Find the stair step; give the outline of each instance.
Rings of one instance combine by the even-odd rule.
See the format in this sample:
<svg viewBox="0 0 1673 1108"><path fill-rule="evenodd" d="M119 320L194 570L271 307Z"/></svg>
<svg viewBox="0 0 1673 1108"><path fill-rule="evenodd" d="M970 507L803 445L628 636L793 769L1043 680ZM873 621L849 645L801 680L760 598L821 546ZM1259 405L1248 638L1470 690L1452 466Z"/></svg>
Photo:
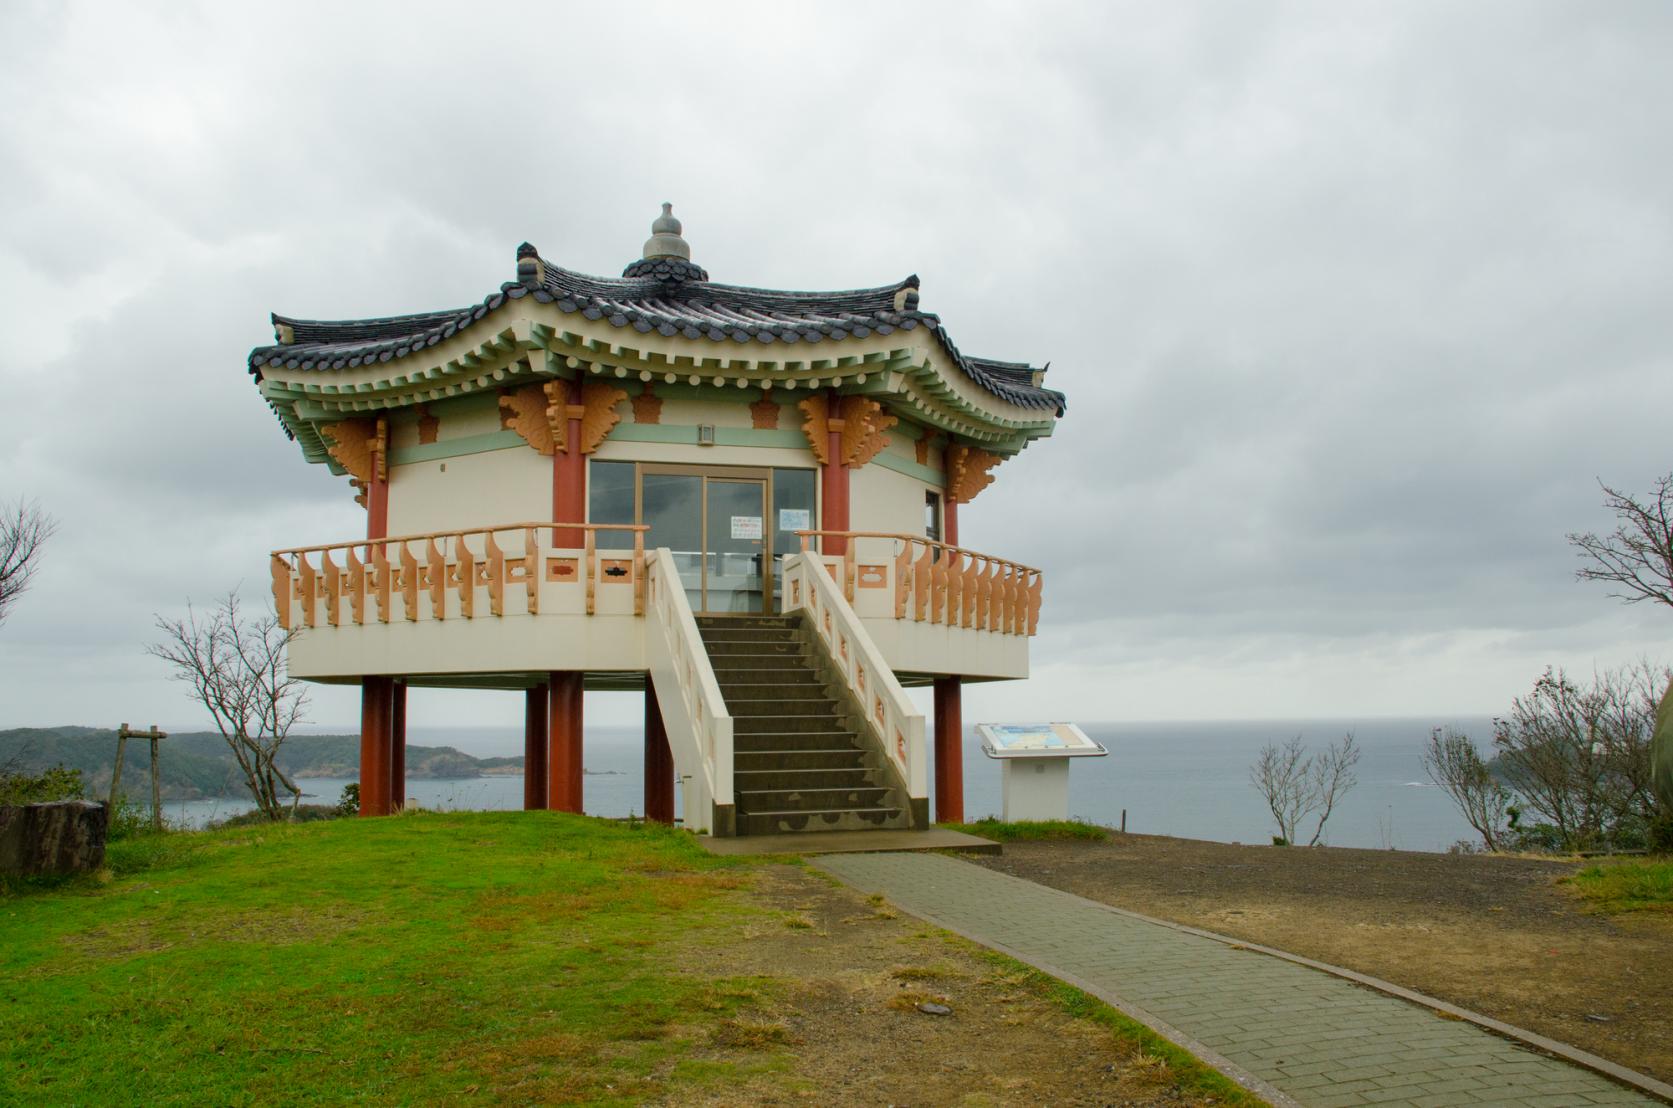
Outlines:
<svg viewBox="0 0 1673 1108"><path fill-rule="evenodd" d="M793 768L774 767L755 769L737 768L735 772L736 795L758 795L788 792L805 794L820 790L833 790L846 793L853 793L878 787L870 779L870 771L866 766L849 764L835 767Z"/></svg>
<svg viewBox="0 0 1673 1108"><path fill-rule="evenodd" d="M884 806L892 797L892 789L887 786L862 785L854 787L836 787L742 790L735 792L738 810L748 814L772 811L825 811L875 808Z"/></svg>
<svg viewBox="0 0 1673 1108"><path fill-rule="evenodd" d="M759 735L745 732L734 736L734 751L755 754L786 754L803 751L828 751L841 750L853 753L857 758L866 753L854 736L844 733L817 732Z"/></svg>
<svg viewBox="0 0 1673 1108"><path fill-rule="evenodd" d="M909 822L901 808L884 807L867 809L845 809L744 813L737 813L737 827L739 834L748 836L787 833L844 830L875 830L907 827Z"/></svg>
<svg viewBox="0 0 1673 1108"><path fill-rule="evenodd" d="M742 657L763 657L774 656L795 658L801 661L803 645L799 640L769 641L752 639L732 641L705 641L705 649L712 659L730 661Z"/></svg>
<svg viewBox="0 0 1673 1108"><path fill-rule="evenodd" d="M737 772L799 772L803 770L847 771L859 768L863 762L864 752L851 748L841 749L805 749L752 751L740 749L734 751L735 776Z"/></svg>

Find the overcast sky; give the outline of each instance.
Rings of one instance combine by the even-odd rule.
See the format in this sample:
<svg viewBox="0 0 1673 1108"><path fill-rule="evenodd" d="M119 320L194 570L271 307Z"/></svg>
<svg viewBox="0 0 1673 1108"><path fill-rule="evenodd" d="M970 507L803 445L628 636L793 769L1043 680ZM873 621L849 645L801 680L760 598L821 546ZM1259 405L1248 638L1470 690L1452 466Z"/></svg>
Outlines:
<svg viewBox="0 0 1673 1108"><path fill-rule="evenodd" d="M850 288L921 274L924 300L968 352L1044 364L1070 404L1057 434L1011 461L960 518L964 544L1043 566L1048 582L1032 680L968 692L965 718L1175 719L1493 714L1551 663L1585 671L1646 655L1672 661L1673 612L1625 607L1575 579L1565 531L1608 528L1596 480L1640 491L1673 466L1673 4L1107 4L420 5L91 5L11 2L0 13L0 494L35 497L61 524L36 585L0 630L0 725L208 725L144 649L152 619L236 586L265 602L267 550L363 533L346 480L304 463L250 383L244 356L269 338L268 311L338 319L463 305L513 278L515 246L527 238L562 266L612 276L637 255L661 200L673 201L696 259L719 281L785 288ZM515 724L515 695L417 692L412 725ZM353 725L355 694L326 688L314 696L318 725ZM626 723L638 708L622 696L589 698L591 719Z"/></svg>

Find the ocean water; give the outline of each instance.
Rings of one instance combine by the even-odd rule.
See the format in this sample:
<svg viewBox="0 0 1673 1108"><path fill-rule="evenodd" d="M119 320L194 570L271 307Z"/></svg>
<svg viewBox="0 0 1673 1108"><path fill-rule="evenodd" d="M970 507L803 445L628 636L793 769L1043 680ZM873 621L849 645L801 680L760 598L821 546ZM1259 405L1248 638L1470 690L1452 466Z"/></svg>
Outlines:
<svg viewBox="0 0 1673 1108"><path fill-rule="evenodd" d="M1490 725L1486 717L1405 719L1120 723L1082 724L1086 732L1109 749L1109 757L1075 759L1070 773L1070 811L1074 817L1118 827L1125 811L1128 831L1244 843L1268 843L1275 829L1247 772L1263 745L1299 736L1316 749L1352 730L1363 753L1357 769L1358 784L1343 799L1327 826L1324 841L1339 846L1437 851L1474 836L1443 793L1426 780L1420 756L1431 727L1449 726L1473 736L1485 747ZM590 814L616 818L643 812L641 732L634 728L598 728L587 731L585 805ZM523 778L511 776L455 780L408 780L410 802L432 809L520 809ZM999 764L984 756L972 731L964 749L966 815L970 818L1001 812ZM474 751L521 752L521 731L507 728L471 730L414 728L409 738L420 745L462 745ZM170 818L192 827L249 809L248 801L220 798L165 805ZM307 803L334 803L348 780L315 778L299 780Z"/></svg>

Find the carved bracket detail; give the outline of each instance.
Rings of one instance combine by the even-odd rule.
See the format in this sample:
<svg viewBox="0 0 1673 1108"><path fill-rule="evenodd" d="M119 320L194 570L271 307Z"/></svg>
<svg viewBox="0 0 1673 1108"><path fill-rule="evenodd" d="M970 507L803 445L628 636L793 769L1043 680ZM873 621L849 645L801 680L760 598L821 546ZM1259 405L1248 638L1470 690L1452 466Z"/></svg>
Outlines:
<svg viewBox="0 0 1673 1108"><path fill-rule="evenodd" d="M780 413L780 406L772 400L770 395L764 393L763 396L749 406L752 416L752 424L755 429L773 430L778 428Z"/></svg>
<svg viewBox="0 0 1673 1108"><path fill-rule="evenodd" d="M994 476L990 471L1004 459L999 456L981 449L960 445L949 445L946 450L947 494L950 500L960 503L968 503L980 492L993 482Z"/></svg>
<svg viewBox="0 0 1673 1108"><path fill-rule="evenodd" d="M659 424L663 400L655 394L652 384L648 382L643 385L640 394L632 398L632 406L635 424Z"/></svg>
<svg viewBox="0 0 1673 1108"><path fill-rule="evenodd" d="M829 463L827 443L829 407L827 395L817 393L799 401L797 406L805 416L801 429L809 442L810 448L817 462L822 466Z"/></svg>
<svg viewBox="0 0 1673 1108"><path fill-rule="evenodd" d="M586 381L582 389L580 449L583 454L589 454L595 451L623 416L616 406L628 397L623 389L599 381Z"/></svg>
<svg viewBox="0 0 1673 1108"><path fill-rule="evenodd" d="M380 416L376 419L361 418L320 425L319 430L327 440L327 453L353 477L368 483L373 480L387 481L388 420Z"/></svg>
<svg viewBox="0 0 1673 1108"><path fill-rule="evenodd" d="M541 454L550 456L565 445L565 425L562 416L562 381L551 381L543 383L532 383L502 393L499 399L501 425L514 431ZM559 390L554 400L553 385Z"/></svg>

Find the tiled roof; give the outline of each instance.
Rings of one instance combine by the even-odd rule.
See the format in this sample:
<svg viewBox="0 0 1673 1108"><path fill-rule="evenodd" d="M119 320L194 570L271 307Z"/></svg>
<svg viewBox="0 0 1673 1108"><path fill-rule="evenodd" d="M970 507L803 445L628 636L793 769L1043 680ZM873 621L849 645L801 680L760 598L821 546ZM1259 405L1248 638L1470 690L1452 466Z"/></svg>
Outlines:
<svg viewBox="0 0 1673 1108"><path fill-rule="evenodd" d="M480 303L460 309L363 320L328 322L272 316L276 332L292 341L254 348L247 365L259 381L264 365L307 370L341 369L392 361L438 343L511 301L525 297L617 327L717 343L810 345L925 328L934 334L951 359L980 387L1013 405L1064 413L1064 394L1034 384L1036 370L1029 365L965 357L946 334L936 315L918 310L918 277L876 288L833 292L776 291L709 282L701 268L681 259L654 258L632 263L622 278L600 278L569 271L545 261L526 243L518 252L518 281L507 283Z"/></svg>

